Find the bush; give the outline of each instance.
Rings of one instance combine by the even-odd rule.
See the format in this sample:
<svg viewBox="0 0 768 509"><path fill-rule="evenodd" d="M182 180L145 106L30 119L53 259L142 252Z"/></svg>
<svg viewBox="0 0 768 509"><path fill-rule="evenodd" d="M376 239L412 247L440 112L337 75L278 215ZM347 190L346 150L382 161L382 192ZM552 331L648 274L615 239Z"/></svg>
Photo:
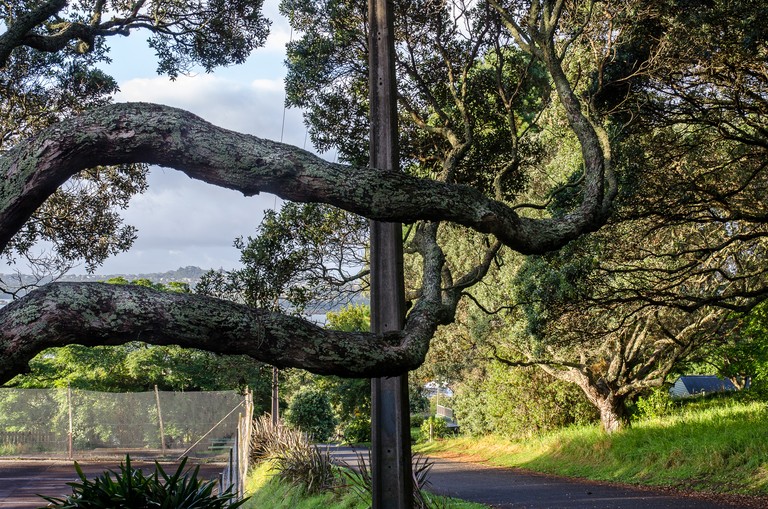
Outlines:
<svg viewBox="0 0 768 509"><path fill-rule="evenodd" d="M307 389L296 394L290 404L286 416L286 422L294 428L298 428L308 433L316 440L322 442L327 441L333 434L336 424L330 402L325 394L314 389Z"/></svg>
<svg viewBox="0 0 768 509"><path fill-rule="evenodd" d="M270 415L265 415L254 420L251 441L251 458L257 461L271 459L278 476L283 480L312 494L323 492L335 487L337 478L335 474L336 467L332 463L328 449L322 451L310 442L308 435L300 429L292 429L279 424L273 427Z"/></svg>
<svg viewBox="0 0 768 509"><path fill-rule="evenodd" d="M327 447L322 450L307 440L297 442L291 447L286 449L274 457L274 464L280 478L287 482L303 489L310 494L315 494L331 490L337 486L339 477L335 474L338 469L333 463Z"/></svg>
<svg viewBox="0 0 768 509"><path fill-rule="evenodd" d="M257 461L274 457L282 452L295 446L299 442L306 441L306 438L300 430L293 430L286 427L282 422L278 422L277 426L273 426L270 414L266 414L253 420L251 439L250 456L251 460Z"/></svg>
<svg viewBox="0 0 768 509"><path fill-rule="evenodd" d="M444 419L439 417L432 416L426 419L425 419L420 428L422 441L430 440L430 427L431 429L431 438L438 439L445 438L451 434Z"/></svg>
<svg viewBox="0 0 768 509"><path fill-rule="evenodd" d="M595 407L590 404L582 392L576 385L556 380L537 368L509 368L495 361L483 369L468 373L463 382L456 387L453 402L453 409L463 432L473 435L496 434L513 439L525 438L575 424L588 424L599 418Z"/></svg>
<svg viewBox="0 0 768 509"><path fill-rule="evenodd" d="M341 434L344 442L351 444L363 443L364 442L371 442L371 421L369 417L357 416L346 424L342 429Z"/></svg>
<svg viewBox="0 0 768 509"><path fill-rule="evenodd" d="M420 413L416 414L411 414L410 417L410 427L413 428L420 428L423 423L425 419L424 415Z"/></svg>
<svg viewBox="0 0 768 509"><path fill-rule="evenodd" d="M667 386L663 387L657 387L650 391L645 395L638 398L635 403L634 408L633 417L637 419L643 419L661 417L669 415L674 411L675 407L669 395Z"/></svg>
<svg viewBox="0 0 768 509"><path fill-rule="evenodd" d="M235 508L241 506L246 500L235 501L236 495L229 490L219 495L212 494L217 481L205 481L198 479L199 466L190 472L184 470L187 459L183 460L174 474L170 476L156 462L154 472L146 477L142 471L131 468L130 459L127 455L125 463L121 464L119 473L109 470L92 481L87 479L79 465L75 462L75 468L81 482L68 483L73 489L73 494L64 498L42 497L49 502L48 507L59 507L65 509L95 509L100 508L123 509L147 509L155 507L167 509L214 509Z"/></svg>

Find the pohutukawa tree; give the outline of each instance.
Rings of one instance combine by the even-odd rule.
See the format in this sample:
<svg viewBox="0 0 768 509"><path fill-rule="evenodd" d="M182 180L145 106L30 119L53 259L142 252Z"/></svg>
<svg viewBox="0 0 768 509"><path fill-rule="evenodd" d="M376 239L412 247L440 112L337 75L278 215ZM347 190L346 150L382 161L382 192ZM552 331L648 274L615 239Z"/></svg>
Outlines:
<svg viewBox="0 0 768 509"><path fill-rule="evenodd" d="M518 307L502 320L494 319L495 354L501 362L514 366L538 366L553 376L578 385L600 412L605 430L617 430L628 423L627 403L649 388L658 387L686 361L728 345L748 346L740 337L738 311L749 310L768 296L768 280L764 262L768 235L765 210L768 108L767 31L760 19L766 7L752 2L702 2L694 9L680 9L678 3L661 1L617 10L607 19L613 37L590 39L596 47L613 46L614 59L595 69L607 79L633 68L626 78L617 80L592 97L591 107L610 107L612 121L625 123L619 138L613 138L614 164L620 168L621 188L608 225L557 252L519 262L508 280L511 287L484 302L489 309L514 302ZM568 210L569 195L561 195L552 202L552 213Z"/></svg>
<svg viewBox="0 0 768 509"><path fill-rule="evenodd" d="M290 49L289 99L307 109L315 143L336 144L350 165L330 163L296 148L220 129L186 112L154 104L105 104L115 84L92 69L110 36L147 28L160 58L160 71L173 76L198 63L206 69L241 61L263 40L267 26L256 2L234 0L117 2L51 0L0 5L6 30L0 37L5 116L0 162L0 250L7 256L24 255L38 238L55 240L60 270L76 258L95 266L109 254L128 247L134 233L108 211L142 188L143 165L155 164L184 171L190 177L252 195L264 191L298 202L327 204L371 219L414 224L407 249L421 261L409 270L421 280L411 288L414 301L403 331L383 336L327 331L295 318L198 295L168 295L143 288L50 283L0 310L0 380L12 377L42 348L72 343L111 344L135 340L246 354L278 366L298 366L320 373L365 376L396 374L420 365L438 326L452 322L460 299L487 274L503 249L531 255L555 250L606 223L619 188L613 167L620 168L627 200L621 212L659 232L669 218L702 235L680 264L603 264L623 286L607 295L623 304L629 294L656 306L660 294L670 307L706 317L703 304L741 305L742 298L764 295L760 266L749 265L759 284L729 285L736 293L688 291L687 273L744 281L744 265L734 262L756 251L742 242L762 238L765 214L753 204L764 188L765 134L765 32L748 1L730 7L710 2L693 16L682 15L675 2L499 1L484 3L396 2L400 109L404 136L403 173L384 173L362 166L361 139L365 137L365 57L367 36L363 2L301 2L292 15L305 36ZM684 332L661 323L642 303L625 321L643 336ZM683 276L683 292L657 293L658 285L632 287L622 274ZM87 224L66 214L72 203L88 203L102 220ZM667 187L665 196L632 194L639 181L647 191ZM58 89L55 115L45 108L44 98ZM641 368L652 373L667 369L653 358ZM677 249L653 251L657 259L669 260ZM636 336L624 335L616 340L630 345ZM62 199L61 187L71 186L70 198ZM679 44L681 31L691 37L688 44ZM75 86L55 87L55 80ZM462 253L455 257L457 237Z"/></svg>
<svg viewBox="0 0 768 509"><path fill-rule="evenodd" d="M218 128L189 113L153 104L116 104L92 108L42 127L3 152L0 162L0 249L6 250L50 197L72 177L91 168L141 164L154 164L183 171L190 177L252 195L268 191L288 200L307 203L325 203L368 218L385 221L420 222L413 242L422 260L420 289L403 331L382 336L328 331L291 317L197 295L165 294L141 287L53 283L32 292L0 310L0 380L22 371L27 361L43 348L71 343L112 344L135 340L161 344L172 343L230 353L243 353L277 366L299 366L315 372L359 376L398 374L421 364L437 326L451 322L464 282L445 279L444 255L436 238L440 222L451 222L495 238L493 242L527 254L556 249L605 223L616 188L611 162L609 139L601 121L582 102L564 67L572 44L590 21L590 7L545 0L525 6L479 6L459 14L465 20L481 19L489 27L473 33L471 46L456 47L466 37L447 7L437 9L437 20L429 25L441 45L465 59L458 75L448 52L434 70L452 75L444 96L421 104L407 103L406 108L425 132L439 135L450 145L444 173L436 179L404 173L383 173L371 168L330 163L299 149ZM447 161L462 161L468 150L460 145L472 139L473 118L460 92L468 87L472 67L506 54L503 46L522 51L530 66L539 66L550 80L554 96L580 148L580 198L568 213L553 218L541 214L539 207L516 203L514 198L459 182ZM113 4L53 0L1 6L7 32L0 35L0 65L6 73L14 69L24 54L64 54L73 61L93 55L108 37L142 27L152 31L152 43L162 57L159 71L174 75L193 62L210 69L215 65L240 62L263 38L266 25L253 2L223 1L166 1ZM491 262L494 252L490 250L470 280L478 281ZM457 107L463 131L452 131L452 116ZM407 82L417 86L420 74L415 67ZM486 38L491 26L503 38ZM496 75L503 95L505 74ZM413 58L414 67L428 62ZM419 36L429 41L430 32Z"/></svg>

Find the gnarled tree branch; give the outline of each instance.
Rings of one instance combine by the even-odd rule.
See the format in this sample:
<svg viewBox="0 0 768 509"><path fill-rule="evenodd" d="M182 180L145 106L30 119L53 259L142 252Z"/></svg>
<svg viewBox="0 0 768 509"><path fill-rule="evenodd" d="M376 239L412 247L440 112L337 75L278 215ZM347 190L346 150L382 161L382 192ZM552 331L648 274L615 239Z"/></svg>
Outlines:
<svg viewBox="0 0 768 509"><path fill-rule="evenodd" d="M297 317L274 313L200 295L164 292L136 285L115 285L95 283L51 283L0 309L0 384L27 370L27 362L43 349L76 343L88 346L121 344L131 341L141 341L161 345L171 344L229 354L243 354L278 367L300 367L316 373L355 377L375 377L395 375L417 367L422 363L438 321L424 303L413 310L404 330L383 335L336 331L323 328Z"/></svg>
<svg viewBox="0 0 768 509"><path fill-rule="evenodd" d="M522 253L540 253L558 248L582 234L597 229L605 220L602 199L582 203L577 212L557 219L534 219L521 217L509 207L469 187L416 178L399 172L382 172L367 168L354 168L329 162L298 148L217 127L188 112L165 106L142 103L120 103L92 110L82 115L62 121L9 151L0 160L0 249L4 248L12 236L55 189L80 170L94 166L127 163L148 163L179 169L192 178L253 195L265 190L292 201L327 203L375 220L405 222L420 220L448 220L495 236L504 244ZM602 175L592 176L589 180L602 179L603 165L588 165Z"/></svg>

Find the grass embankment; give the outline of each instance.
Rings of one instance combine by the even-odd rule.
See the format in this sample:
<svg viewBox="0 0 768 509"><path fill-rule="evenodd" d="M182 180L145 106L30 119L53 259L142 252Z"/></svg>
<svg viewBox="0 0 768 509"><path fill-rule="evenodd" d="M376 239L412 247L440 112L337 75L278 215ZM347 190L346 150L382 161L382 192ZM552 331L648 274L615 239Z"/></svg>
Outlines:
<svg viewBox="0 0 768 509"><path fill-rule="evenodd" d="M316 495L310 495L290 484L279 480L275 475L269 462L264 462L255 466L250 473L246 488L247 494L252 497L243 505L243 509L260 509L266 507L273 509L368 509L371 505L369 500L365 501L350 489L341 488L337 490ZM453 499L441 499L435 506L447 509L488 509L485 505Z"/></svg>
<svg viewBox="0 0 768 509"><path fill-rule="evenodd" d="M722 406L701 410L690 408L672 416L635 422L631 428L609 435L594 427L574 427L536 438L514 441L496 437L473 438L461 437L415 446L420 453L468 455L499 466L518 467L540 472L625 483L680 487L725 493L768 495L768 403L726 403Z"/></svg>
<svg viewBox="0 0 768 509"><path fill-rule="evenodd" d="M362 499L352 492L330 492L317 495L309 495L291 485L276 478L269 462L264 462L255 466L249 474L246 491L251 498L244 504L243 509L254 509L267 507L273 509L367 509L368 505Z"/></svg>

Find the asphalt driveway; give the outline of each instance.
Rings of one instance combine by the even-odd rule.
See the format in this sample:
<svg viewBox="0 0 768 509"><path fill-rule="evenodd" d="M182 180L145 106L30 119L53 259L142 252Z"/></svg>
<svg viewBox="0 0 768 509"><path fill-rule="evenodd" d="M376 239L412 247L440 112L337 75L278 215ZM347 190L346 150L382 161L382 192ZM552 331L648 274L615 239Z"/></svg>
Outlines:
<svg viewBox="0 0 768 509"><path fill-rule="evenodd" d="M433 458L434 464L429 478L431 485L428 490L439 494L485 504L495 508L538 509L679 509L768 508L768 498L760 499L744 497L716 497L640 488L609 483L602 483L558 477L448 458ZM354 466L358 463L354 449L348 447L330 447L333 457Z"/></svg>

